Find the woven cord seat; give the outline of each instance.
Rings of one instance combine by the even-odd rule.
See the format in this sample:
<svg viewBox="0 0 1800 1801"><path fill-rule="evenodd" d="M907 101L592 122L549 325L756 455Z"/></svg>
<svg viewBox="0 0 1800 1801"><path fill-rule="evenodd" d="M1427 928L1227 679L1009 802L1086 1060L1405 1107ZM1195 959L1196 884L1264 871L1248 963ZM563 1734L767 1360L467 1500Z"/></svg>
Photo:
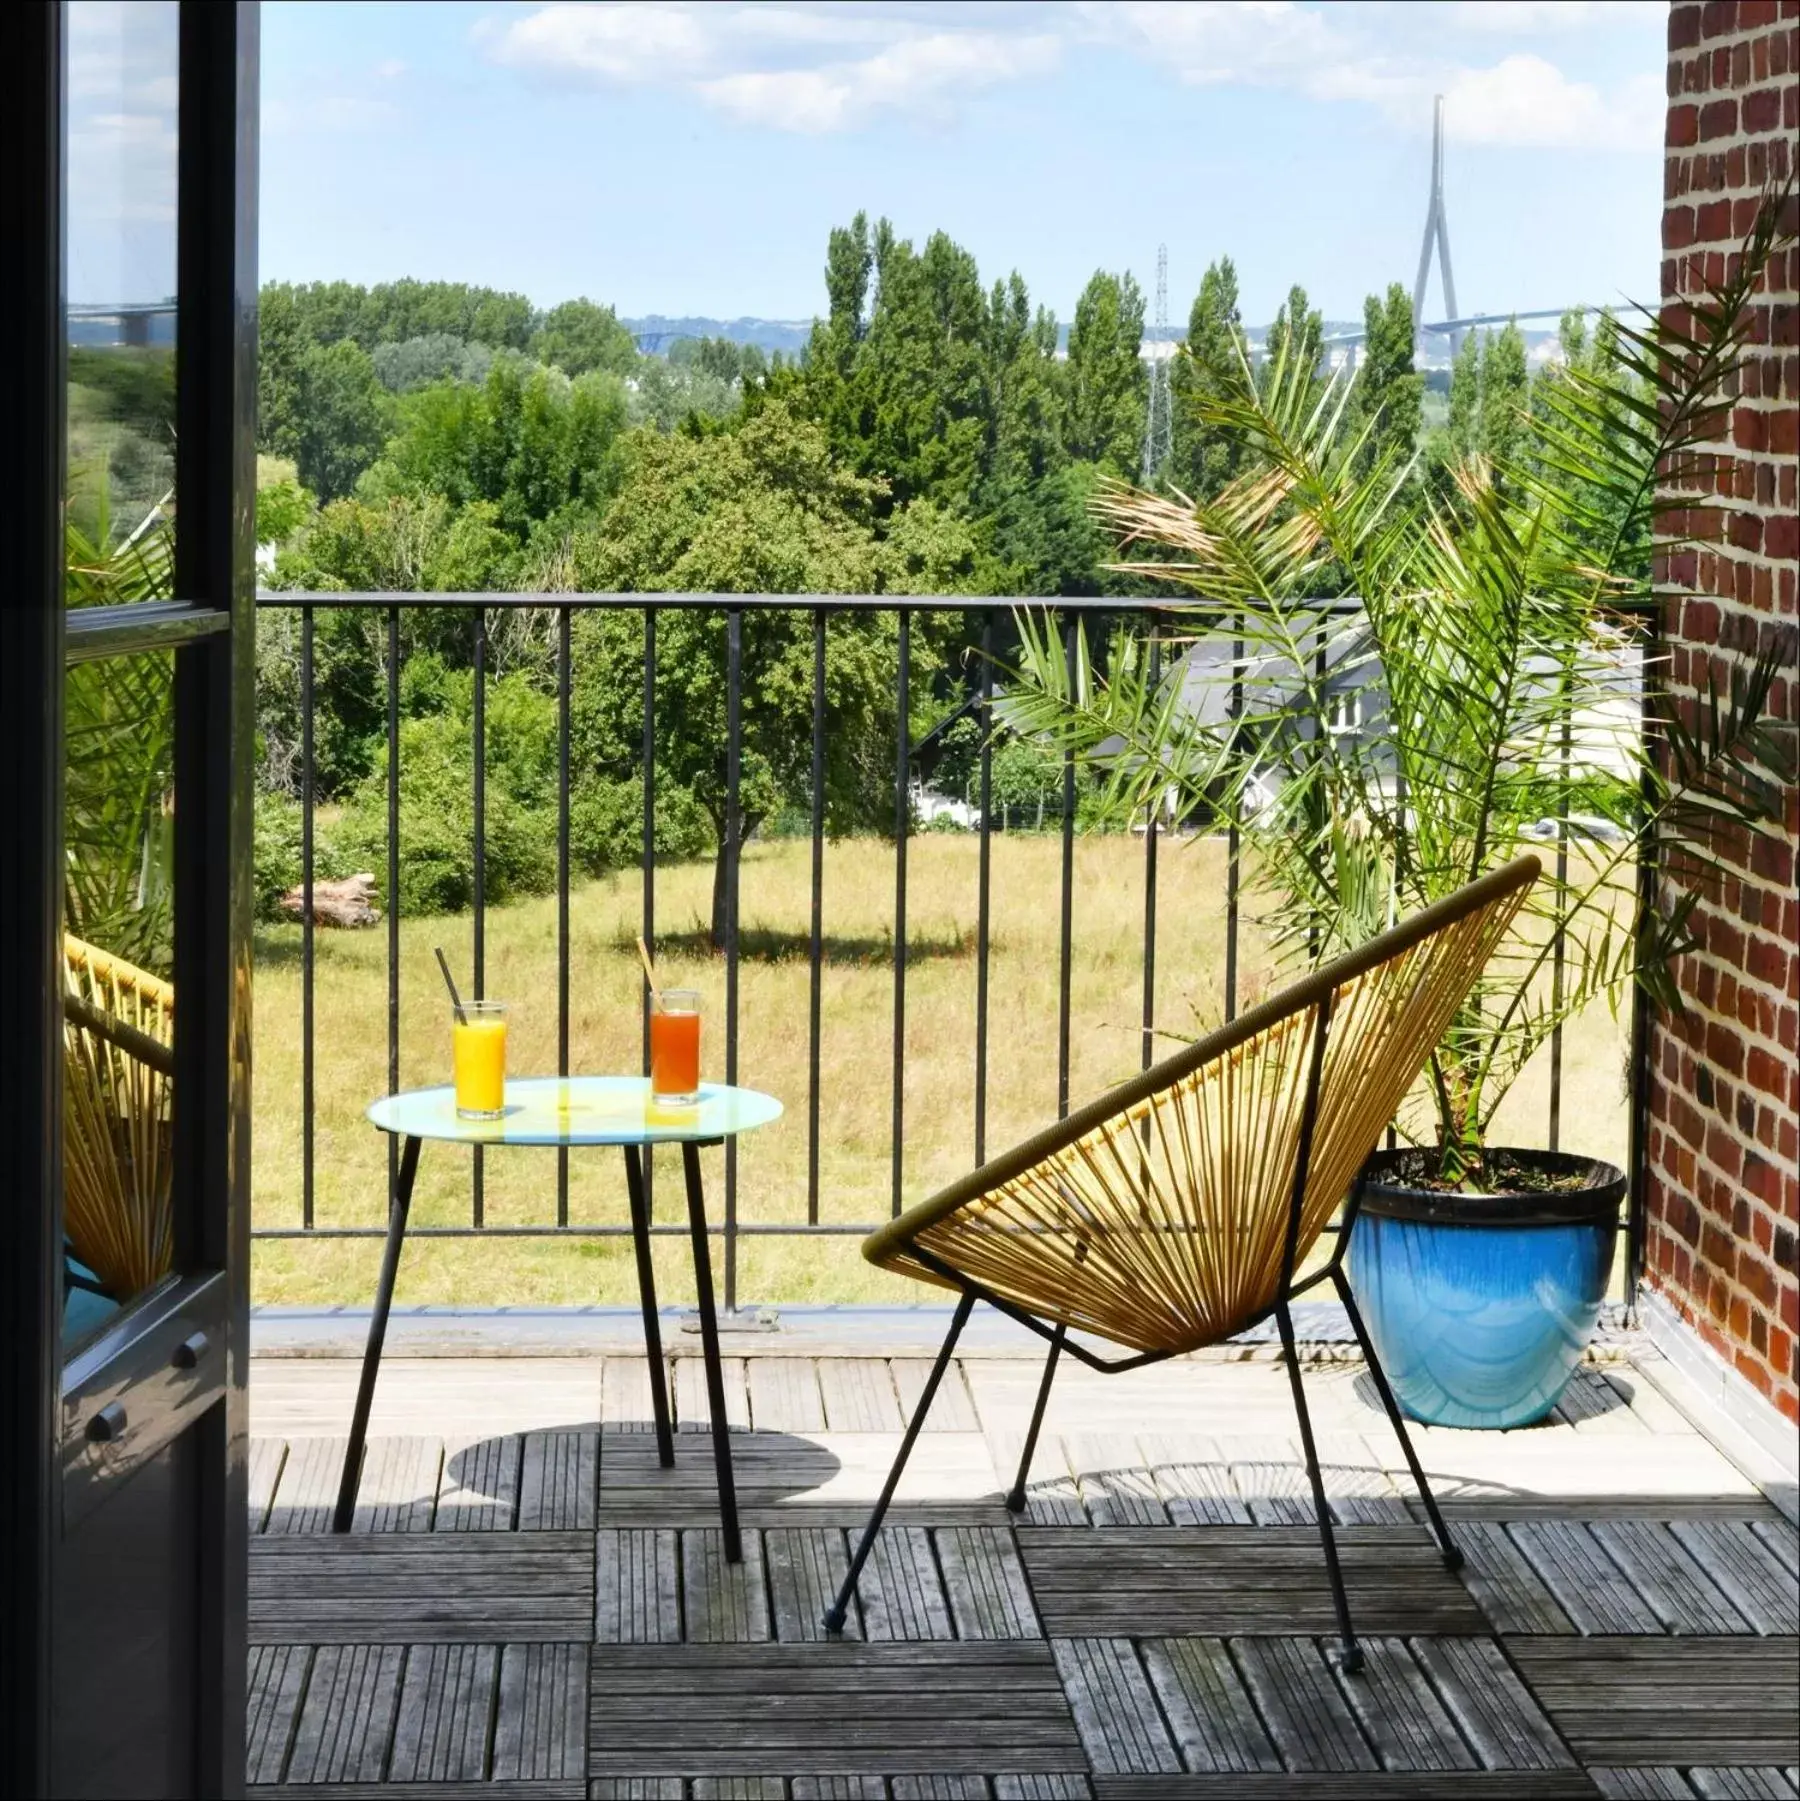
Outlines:
<svg viewBox="0 0 1800 1801"><path fill-rule="evenodd" d="M1297 1293L1329 1279L1343 1301L1448 1563L1460 1564L1342 1272L1361 1170L1519 911L1540 864L1528 856L1475 881L971 1173L869 1237L863 1252L876 1265L959 1292L952 1325L839 1595L824 1623L840 1631L863 1563L973 1303L982 1299L1050 1340L1049 1355L1009 1507L1023 1509L1024 1486L1059 1355L1066 1350L1099 1371L1122 1371L1218 1343L1273 1314L1281 1332L1348 1669L1360 1668L1296 1357L1289 1304ZM1325 1266L1296 1284L1295 1275L1345 1197L1349 1202L1336 1250ZM1121 1346L1127 1355L1107 1359L1070 1332Z"/></svg>
<svg viewBox="0 0 1800 1801"><path fill-rule="evenodd" d="M71 935L65 935L64 1227L75 1254L98 1278L105 1291L121 1301L145 1290L166 1275L172 1260L172 1155L171 1108L173 985Z"/></svg>

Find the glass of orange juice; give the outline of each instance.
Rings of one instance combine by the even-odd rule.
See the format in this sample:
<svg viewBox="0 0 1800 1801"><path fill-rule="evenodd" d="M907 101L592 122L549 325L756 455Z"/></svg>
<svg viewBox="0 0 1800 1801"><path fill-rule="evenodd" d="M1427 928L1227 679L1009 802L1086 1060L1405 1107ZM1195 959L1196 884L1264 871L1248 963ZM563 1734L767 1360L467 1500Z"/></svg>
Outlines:
<svg viewBox="0 0 1800 1801"><path fill-rule="evenodd" d="M464 1002L460 1017L453 1016L453 1059L456 1112L463 1119L492 1119L504 1113L505 1065L508 1003L485 1001Z"/></svg>
<svg viewBox="0 0 1800 1801"><path fill-rule="evenodd" d="M695 990L665 989L658 992L650 1018L651 1093L654 1100L662 1104L691 1105L699 1101L700 994Z"/></svg>

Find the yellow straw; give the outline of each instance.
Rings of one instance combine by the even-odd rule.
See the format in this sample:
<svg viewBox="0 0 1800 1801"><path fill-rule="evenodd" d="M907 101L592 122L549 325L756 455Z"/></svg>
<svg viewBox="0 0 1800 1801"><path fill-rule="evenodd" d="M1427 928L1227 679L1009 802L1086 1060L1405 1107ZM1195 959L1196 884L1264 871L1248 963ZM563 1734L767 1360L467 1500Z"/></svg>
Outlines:
<svg viewBox="0 0 1800 1801"><path fill-rule="evenodd" d="M635 940L652 998L660 1004L660 987L645 940L641 935Z"/></svg>

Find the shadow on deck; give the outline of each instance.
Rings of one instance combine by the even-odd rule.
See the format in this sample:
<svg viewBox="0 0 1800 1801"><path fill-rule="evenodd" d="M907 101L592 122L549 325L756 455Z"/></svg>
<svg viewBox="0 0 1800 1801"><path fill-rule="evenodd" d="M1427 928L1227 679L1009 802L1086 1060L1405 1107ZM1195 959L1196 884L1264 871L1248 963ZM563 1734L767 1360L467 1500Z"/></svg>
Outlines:
<svg viewBox="0 0 1800 1801"><path fill-rule="evenodd" d="M773 1340L726 1364L746 1541L742 1565L723 1562L698 1357L671 1358L679 1430L674 1470L657 1465L642 1357L391 1358L384 1367L353 1532L328 1534L356 1366L344 1358L259 1358L253 1378L250 1779L263 1792L591 1796L603 1801L1172 1801L1201 1796L1796 1795L1800 1553L1791 1521L1674 1404L1665 1366L1622 1359L1586 1367L1551 1423L1508 1434L1419 1431L1418 1448L1469 1561L1448 1574L1419 1522L1402 1461L1357 1364L1327 1359L1306 1374L1367 1669L1347 1678L1330 1663L1332 1610L1281 1366L1267 1359L1180 1362L1110 1381L1076 1369L1059 1380L1020 1519L1002 1506L1038 1375L1033 1358L965 1357L939 1397L841 1642L818 1624L929 1367L921 1356L782 1354Z"/></svg>

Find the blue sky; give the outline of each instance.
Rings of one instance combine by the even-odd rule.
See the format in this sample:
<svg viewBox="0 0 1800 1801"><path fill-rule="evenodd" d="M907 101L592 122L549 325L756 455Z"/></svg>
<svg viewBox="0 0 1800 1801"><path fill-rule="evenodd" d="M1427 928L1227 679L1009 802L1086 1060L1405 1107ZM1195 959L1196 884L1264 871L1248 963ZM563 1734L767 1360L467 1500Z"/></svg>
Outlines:
<svg viewBox="0 0 1800 1801"><path fill-rule="evenodd" d="M1355 317L1368 290L1413 276L1426 200L1432 94L1448 95L1448 215L1461 311L1496 311L1654 295L1657 276L1665 6L1624 0L1467 0L1426 3L900 4L329 4L268 0L263 9L262 272L281 279L453 278L524 291L540 304L580 294L638 313L808 317L821 308L825 235L861 207L916 238L942 227L975 254L987 280L1015 268L1064 320L1094 268L1131 268L1149 289L1159 241L1168 243L1171 316L1181 323L1207 261L1226 253L1237 261L1248 320L1265 321L1295 279L1331 317Z"/></svg>

